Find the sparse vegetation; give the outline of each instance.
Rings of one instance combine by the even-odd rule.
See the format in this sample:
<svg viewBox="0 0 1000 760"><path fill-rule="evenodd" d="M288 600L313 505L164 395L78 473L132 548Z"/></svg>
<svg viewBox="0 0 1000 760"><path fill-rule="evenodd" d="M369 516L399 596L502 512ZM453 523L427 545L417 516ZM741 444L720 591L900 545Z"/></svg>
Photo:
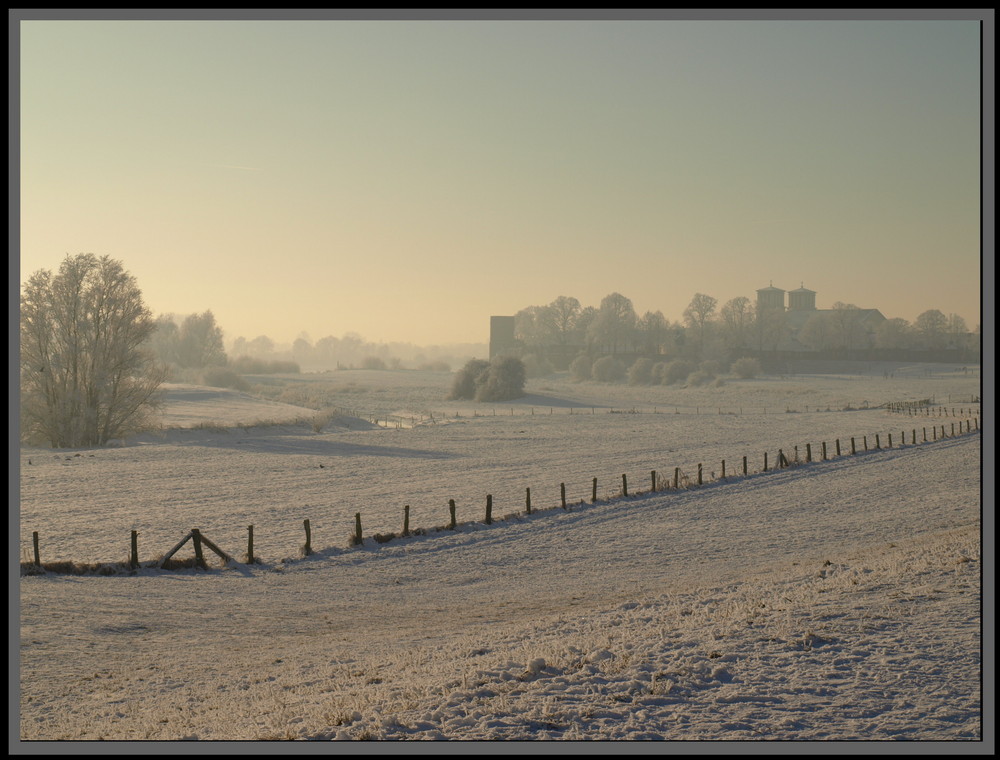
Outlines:
<svg viewBox="0 0 1000 760"><path fill-rule="evenodd" d="M227 388L245 392L250 390L251 386L239 373L229 367L208 367L201 374L201 384L212 387Z"/></svg>

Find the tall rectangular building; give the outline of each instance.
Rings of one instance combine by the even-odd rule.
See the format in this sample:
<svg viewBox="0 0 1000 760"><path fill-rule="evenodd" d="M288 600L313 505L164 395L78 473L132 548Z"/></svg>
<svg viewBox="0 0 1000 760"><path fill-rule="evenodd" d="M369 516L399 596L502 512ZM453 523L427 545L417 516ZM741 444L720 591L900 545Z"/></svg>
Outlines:
<svg viewBox="0 0 1000 760"><path fill-rule="evenodd" d="M490 335L489 352L491 361L496 356L514 353L516 349L515 334L515 316L490 316Z"/></svg>

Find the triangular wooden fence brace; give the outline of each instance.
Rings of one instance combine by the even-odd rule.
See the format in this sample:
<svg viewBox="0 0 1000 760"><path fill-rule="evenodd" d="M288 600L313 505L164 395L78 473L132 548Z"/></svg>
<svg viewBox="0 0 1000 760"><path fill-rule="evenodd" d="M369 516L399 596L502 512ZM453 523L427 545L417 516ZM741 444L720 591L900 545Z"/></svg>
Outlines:
<svg viewBox="0 0 1000 760"><path fill-rule="evenodd" d="M200 565L204 566L204 562L201 551L202 543L227 562L233 561L233 558L220 549L211 541L201 534L200 529L192 529L186 536L163 557L157 565L161 568L166 562L190 540L194 543L196 555Z"/></svg>

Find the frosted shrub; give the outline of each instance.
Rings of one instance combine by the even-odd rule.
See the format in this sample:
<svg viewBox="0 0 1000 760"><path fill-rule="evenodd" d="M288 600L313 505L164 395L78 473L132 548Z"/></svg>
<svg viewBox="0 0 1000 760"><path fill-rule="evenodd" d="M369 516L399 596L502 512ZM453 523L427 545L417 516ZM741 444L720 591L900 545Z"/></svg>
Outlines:
<svg viewBox="0 0 1000 760"><path fill-rule="evenodd" d="M451 391L447 397L448 400L475 399L477 383L480 376L486 373L490 365L488 361L480 359L470 359L464 367L455 374L452 385Z"/></svg>
<svg viewBox="0 0 1000 760"><path fill-rule="evenodd" d="M651 372L651 383L656 384L666 384L666 380L668 373L669 364L666 362L658 362L653 365Z"/></svg>
<svg viewBox="0 0 1000 760"><path fill-rule="evenodd" d="M735 360L730 367L730 372L740 378L745 379L754 378L762 373L761 365L757 359L749 357L745 357Z"/></svg>
<svg viewBox="0 0 1000 760"><path fill-rule="evenodd" d="M653 361L647 358L640 358L635 361L629 369L628 374L628 379L629 385L649 385L652 381Z"/></svg>
<svg viewBox="0 0 1000 760"><path fill-rule="evenodd" d="M592 379L603 382L619 382L625 379L626 375L626 369L620 361L612 356L606 356L598 359L594 362L591 371Z"/></svg>
<svg viewBox="0 0 1000 760"><path fill-rule="evenodd" d="M522 359L526 369L527 377L532 378L544 377L552 374L554 370L551 363L545 357L534 354L529 354Z"/></svg>
<svg viewBox="0 0 1000 760"><path fill-rule="evenodd" d="M664 374L663 384L669 385L681 382L685 380L698 369L692 361L680 359L669 363Z"/></svg>
<svg viewBox="0 0 1000 760"><path fill-rule="evenodd" d="M487 371L478 377L475 395L475 401L502 401L515 399L523 396L526 379L526 371L524 363L517 357L496 357L490 363Z"/></svg>
<svg viewBox="0 0 1000 760"><path fill-rule="evenodd" d="M368 370L387 370L387 363L381 358L376 356L369 356L362 361L361 368Z"/></svg>
<svg viewBox="0 0 1000 760"><path fill-rule="evenodd" d="M241 356L229 362L229 366L241 374L299 374L301 370L297 362L285 360L274 360L270 361L248 356Z"/></svg>
<svg viewBox="0 0 1000 760"><path fill-rule="evenodd" d="M447 398L451 400L473 399L477 401L501 401L514 399L523 396L526 379L526 371L524 363L516 357L496 357L490 362L479 359L470 360L455 376L451 391Z"/></svg>
<svg viewBox="0 0 1000 760"><path fill-rule="evenodd" d="M581 354L570 363L569 368L571 375L573 379L579 381L591 379L592 373L592 362L589 356Z"/></svg>
<svg viewBox="0 0 1000 760"><path fill-rule="evenodd" d="M212 387L227 388L243 391L248 391L250 387L249 383L236 371L227 367L211 367L204 370L201 377L202 384Z"/></svg>

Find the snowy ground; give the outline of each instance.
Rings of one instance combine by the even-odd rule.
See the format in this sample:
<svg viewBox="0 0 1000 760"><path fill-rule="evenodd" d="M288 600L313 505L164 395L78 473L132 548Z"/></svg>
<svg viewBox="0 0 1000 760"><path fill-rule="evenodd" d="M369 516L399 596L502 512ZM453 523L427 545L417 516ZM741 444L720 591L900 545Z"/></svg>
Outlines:
<svg viewBox="0 0 1000 760"><path fill-rule="evenodd" d="M20 739L217 740L302 739L617 740L909 740L949 742L948 753L982 751L981 433L951 437L952 410L979 409L980 378L960 368L888 366L735 382L713 389L634 388L551 379L530 382L528 398L495 407L443 402L450 377L431 373L366 373L350 393L353 407L414 417L415 427L385 429L341 417L316 433L303 409L258 408L240 394L174 388L163 431L100 450L21 449L20 553L30 552L31 532L40 532L42 560L124 561L131 529L140 531L140 560L153 560L195 527L234 556L245 551L247 525L254 523L256 564L111 577L25 576L20 579ZM401 531L404 504L413 529L447 525L449 497L457 503L458 529L377 544L374 533ZM651 469L670 479L676 466L692 481L702 462L705 485L650 493ZM912 417L861 406L934 397L933 417ZM235 427L239 422L276 418L287 411L287 426ZM779 447L791 459L797 446L800 465L773 472ZM301 557L305 518L311 519L314 555ZM359 512L367 539L361 548L348 545ZM190 427L209 420L231 425L227 432ZM485 495L493 496L493 525L484 524ZM599 501L590 503L593 477L599 478ZM531 488L533 513L525 514L525 488ZM631 496L619 498L625 473ZM569 509L559 507L563 481ZM760 472L767 451L772 472Z"/></svg>

